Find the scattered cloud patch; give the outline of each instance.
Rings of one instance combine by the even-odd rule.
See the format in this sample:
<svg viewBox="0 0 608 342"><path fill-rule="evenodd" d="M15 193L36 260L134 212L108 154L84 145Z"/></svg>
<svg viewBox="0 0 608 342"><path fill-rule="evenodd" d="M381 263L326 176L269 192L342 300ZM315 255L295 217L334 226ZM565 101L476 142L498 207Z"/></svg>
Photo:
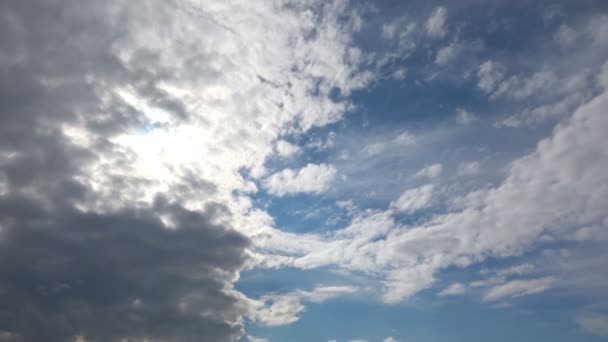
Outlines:
<svg viewBox="0 0 608 342"><path fill-rule="evenodd" d="M552 277L546 277L542 278L518 280L513 280L491 288L483 296L483 300L490 302L519 297L543 292L550 288L555 283L555 279Z"/></svg>
<svg viewBox="0 0 608 342"><path fill-rule="evenodd" d="M588 310L590 311L582 311L576 315L576 321L582 329L584 331L589 334L600 336L608 336L608 313Z"/></svg>
<svg viewBox="0 0 608 342"><path fill-rule="evenodd" d="M447 8L443 7L437 7L426 21L425 28L428 35L435 38L441 38L445 36L447 32L446 24L447 20L448 12Z"/></svg>
<svg viewBox="0 0 608 342"><path fill-rule="evenodd" d="M327 286L325 287L318 287L311 291L305 291L299 290L284 294L270 294L262 296L259 300L250 300L250 304L251 310L249 314L249 318L258 323L268 326L278 326L287 325L296 322L299 318L299 314L305 310L305 303L321 303L335 298L341 296L357 292L357 288L349 286Z"/></svg>
<svg viewBox="0 0 608 342"><path fill-rule="evenodd" d="M420 187L404 191L400 197L395 201L391 203L391 208L399 212L411 213L416 211L427 207L431 204L434 197L434 185L430 184L427 184Z"/></svg>
<svg viewBox="0 0 608 342"><path fill-rule="evenodd" d="M437 294L440 296L453 296L465 294L467 291L466 285L465 285L461 283L454 283L445 288Z"/></svg>
<svg viewBox="0 0 608 342"><path fill-rule="evenodd" d="M460 108L456 110L456 119L459 123L464 124L470 124L478 120L478 117L473 113L464 109Z"/></svg>
<svg viewBox="0 0 608 342"><path fill-rule="evenodd" d="M479 67L477 72L478 82L477 86L486 93L488 94L494 91L498 85L500 81L504 78L504 67L499 63L491 61L484 61Z"/></svg>
<svg viewBox="0 0 608 342"><path fill-rule="evenodd" d="M279 155L283 157L288 157L296 154L300 152L300 148L298 146L288 142L284 140L279 140L276 144L276 150Z"/></svg>
<svg viewBox="0 0 608 342"><path fill-rule="evenodd" d="M459 164L458 169L458 175L463 176L469 176L479 174L481 170L481 163L478 161L472 161L470 162L464 162Z"/></svg>
<svg viewBox="0 0 608 342"><path fill-rule="evenodd" d="M264 186L268 192L274 195L279 196L291 195L299 193L318 194L327 191L331 185L337 173L334 166L326 164L308 164L304 167L296 170L288 168L271 175L264 180Z"/></svg>
<svg viewBox="0 0 608 342"><path fill-rule="evenodd" d="M443 165L439 163L434 163L423 168L417 172L414 176L415 177L424 177L432 179L440 176L443 170Z"/></svg>

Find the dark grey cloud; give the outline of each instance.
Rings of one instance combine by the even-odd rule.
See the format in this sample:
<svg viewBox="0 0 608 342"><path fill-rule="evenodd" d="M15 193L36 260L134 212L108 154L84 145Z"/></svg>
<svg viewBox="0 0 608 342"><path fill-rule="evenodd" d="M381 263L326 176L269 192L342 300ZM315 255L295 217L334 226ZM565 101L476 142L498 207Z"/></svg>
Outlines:
<svg viewBox="0 0 608 342"><path fill-rule="evenodd" d="M95 178L86 167L104 156L127 165L132 156L114 146L110 138L124 131L146 125L144 116L111 92L111 87L129 85L155 105L183 120L188 119L185 107L158 86L159 80L171 76L171 72L157 63L158 55L144 49L137 51L127 66L114 54L114 44L129 28L136 6L120 1L97 2L62 1L5 1L0 4L0 341L66 341L82 335L89 341L147 340L154 341L232 341L242 334L243 305L231 290L232 282L245 261L246 237L219 222L229 213L222 205L209 203L204 210L187 209L169 194L158 194L153 204L125 204L119 200L121 188L146 186L146 182L117 175L113 179L115 198L123 206L110 211L81 210L79 205L95 199L108 201L80 178ZM215 187L192 175L174 190L181 194L210 193ZM86 127L92 144L86 148L73 143L61 129L67 123ZM170 228L163 223L167 217L173 222Z"/></svg>
<svg viewBox="0 0 608 342"><path fill-rule="evenodd" d="M210 223L206 213L191 212L178 206L159 203L153 208L142 210L127 209L113 214L84 214L70 209L49 212L30 199L6 196L0 202L0 212L6 224L0 238L0 326L2 330L20 335L27 341L63 341L80 334L95 341L111 341L120 338L145 338L174 341L230 341L241 333L241 326L228 324L237 322L242 313L237 298L226 292L225 287L244 260L243 249L248 242L242 235ZM178 229L168 230L156 216L158 212L169 213L178 223Z"/></svg>

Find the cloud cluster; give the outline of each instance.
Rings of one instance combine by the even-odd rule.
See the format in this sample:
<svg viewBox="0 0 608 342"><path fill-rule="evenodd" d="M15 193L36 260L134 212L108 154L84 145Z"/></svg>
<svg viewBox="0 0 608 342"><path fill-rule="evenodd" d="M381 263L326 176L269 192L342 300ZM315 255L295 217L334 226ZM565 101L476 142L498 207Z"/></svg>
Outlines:
<svg viewBox="0 0 608 342"><path fill-rule="evenodd" d="M283 255L282 263L305 268L334 265L369 274L383 282L383 297L386 302L398 302L432 285L438 272L449 266L463 267L490 258L517 256L546 241L574 241L576 236L592 239L594 235L576 234L582 231L602 232L606 230L607 181L604 170L608 167L606 150L602 148L603 132L608 126L605 113L608 99L608 93L605 89L602 93L579 108L547 138L539 142L535 151L515 160L510 164L506 178L496 186L473 191L462 198L463 206L412 225L401 225L396 222L391 211L361 211L348 227L323 236L308 234L299 236L299 246L292 246L278 235L273 239L267 240L267 248ZM555 283L563 280L552 277L530 278L498 283L484 295L487 300L495 300L544 291ZM430 198L432 185L407 191L392 206L409 211L424 207ZM607 68L603 67L598 80L606 87ZM526 269L510 270L522 274ZM476 171L477 166L470 166L470 172Z"/></svg>
<svg viewBox="0 0 608 342"><path fill-rule="evenodd" d="M247 194L257 191L256 181L267 174L264 163L275 152L288 157L297 149L279 141L284 136L337 122L351 105L345 100L330 97L336 90L345 96L369 83L371 75L361 70L361 52L351 44L351 34L361 28L361 18L347 3L269 1L255 4L245 1L149 1L142 4L119 0L102 2L54 1L1 3L0 98L3 104L0 117L0 308L2 338L31 341L92 340L193 340L234 341L243 334L243 317L248 311L248 300L232 288L253 247L248 235L268 222L268 215L253 206ZM322 166L321 188L326 187L336 170Z"/></svg>
<svg viewBox="0 0 608 342"><path fill-rule="evenodd" d="M271 175L264 180L264 185L268 192L274 195L281 196L300 193L320 193L328 190L336 175L336 169L332 165L322 164L309 164L298 170L293 170L288 168Z"/></svg>

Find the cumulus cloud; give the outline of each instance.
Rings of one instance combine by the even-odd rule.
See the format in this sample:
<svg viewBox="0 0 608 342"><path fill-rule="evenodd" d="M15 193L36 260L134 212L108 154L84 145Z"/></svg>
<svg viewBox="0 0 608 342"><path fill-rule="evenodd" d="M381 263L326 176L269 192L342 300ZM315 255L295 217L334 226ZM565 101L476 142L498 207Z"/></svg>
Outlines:
<svg viewBox="0 0 608 342"><path fill-rule="evenodd" d="M462 176L466 176L475 175L479 173L481 169L481 163L478 161L473 161L469 162L464 162L459 164L457 173Z"/></svg>
<svg viewBox="0 0 608 342"><path fill-rule="evenodd" d="M420 187L404 191L400 197L395 201L391 203L391 208L399 212L403 212L410 213L420 209L425 208L429 206L433 199L434 193L434 186L431 184L427 184Z"/></svg>
<svg viewBox="0 0 608 342"><path fill-rule="evenodd" d="M321 193L328 190L335 177L337 172L334 166L326 164L307 164L305 167L295 170L288 168L271 175L264 180L264 185L268 192L274 195L281 196L300 193Z"/></svg>
<svg viewBox="0 0 608 342"><path fill-rule="evenodd" d="M541 241L554 240L571 241L575 233L593 226L606 228L606 184L607 150L602 148L603 132L608 126L604 108L608 107L608 92L604 92L580 107L545 139L541 140L534 151L510 163L505 179L494 187L484 188L471 192L463 198L463 206L456 211L433 216L429 220L403 226L395 223L391 212L411 212L428 205L433 198L433 185L428 185L405 191L400 198L391 203L389 211L360 212L350 225L329 235L306 234L296 252L295 246L290 249L292 253L287 264L305 268L334 264L349 269L365 272L380 279L383 300L394 304L433 285L438 271L450 266L464 267L491 257L500 258L518 256L536 246ZM543 292L556 284L557 278L550 276L528 279L503 280L506 275L523 274L529 266L506 271L493 282L488 282L482 286L491 286L484 295L486 302ZM284 248L285 238L266 245L270 248ZM605 68L599 79L604 85L608 83Z"/></svg>
<svg viewBox="0 0 608 342"><path fill-rule="evenodd" d="M276 140L290 134L299 134L340 120L350 104L344 99L335 99L329 94L337 89L345 96L367 84L373 76L361 69L361 52L352 45L351 34L360 28L360 18L343 3L310 2L291 6L276 6L270 2L254 5L246 1L203 3L183 0L138 2L110 1L84 4L78 1L16 2L0 4L2 33L0 60L0 95L3 105L0 117L0 202L1 288L12 295L0 297L4 334L27 341L67 341L79 336L86 340L149 339L179 341L199 340L201 336L214 341L233 341L243 335L243 320L249 301L233 288L240 270L252 260L252 231L271 229L269 215L254 207L247 194L258 191L254 181L267 175L264 163L277 147L283 154L294 151ZM331 167L321 165L322 174L313 191L323 188L336 171Z"/></svg>
<svg viewBox="0 0 608 342"><path fill-rule="evenodd" d="M407 131L404 131L401 133L396 137L395 136L394 142L398 144L409 145L415 144L416 140L416 136L411 133Z"/></svg>
<svg viewBox="0 0 608 342"><path fill-rule="evenodd" d="M587 332L587 333L599 336L608 336L608 315L607 313L588 310L580 312L576 316L576 322L579 324L583 331Z"/></svg>
<svg viewBox="0 0 608 342"><path fill-rule="evenodd" d="M504 66L499 63L491 61L484 61L479 67L477 74L478 78L478 82L477 86L486 93L490 93L493 92L499 83L504 77Z"/></svg>
<svg viewBox="0 0 608 342"><path fill-rule="evenodd" d="M454 283L445 288L437 294L440 296L452 296L464 294L468 291L465 285L461 283Z"/></svg>
<svg viewBox="0 0 608 342"><path fill-rule="evenodd" d="M482 274L493 274L499 276L523 275L531 273L535 270L535 266L529 263L525 263L523 264L517 265L502 269L494 270L489 270L485 269L480 272Z"/></svg>
<svg viewBox="0 0 608 342"><path fill-rule="evenodd" d="M459 123L464 124L469 124L479 119L478 118L474 113L473 113L464 109L460 108L456 110L456 119Z"/></svg>
<svg viewBox="0 0 608 342"><path fill-rule="evenodd" d="M321 303L337 297L357 292L357 288L349 286L322 286L309 291L299 290L283 294L270 294L262 296L259 300L251 300L251 304L252 310L249 314L249 318L258 323L269 326L278 326L290 324L296 322L299 318L299 314L305 310L305 303Z"/></svg>
<svg viewBox="0 0 608 342"><path fill-rule="evenodd" d="M455 41L448 45L441 48L437 51L435 58L435 64L443 66L447 64L456 58L462 49L464 47L459 43Z"/></svg>
<svg viewBox="0 0 608 342"><path fill-rule="evenodd" d="M413 177L417 177L436 178L441 175L441 174L443 170L443 165L439 163L434 163L423 168L417 172Z"/></svg>
<svg viewBox="0 0 608 342"><path fill-rule="evenodd" d="M436 38L440 38L446 35L446 25L448 12L445 7L437 7L429 17L426 22L425 28L428 35Z"/></svg>
<svg viewBox="0 0 608 342"><path fill-rule="evenodd" d="M524 296L543 292L550 288L555 281L555 279L551 277L543 277L545 278L514 280L493 287L486 292L483 296L483 301L498 301L504 299Z"/></svg>
<svg viewBox="0 0 608 342"><path fill-rule="evenodd" d="M291 156L300 152L300 148L298 146L288 142L284 140L279 140L276 144L276 150L279 155L283 157L287 157Z"/></svg>
<svg viewBox="0 0 608 342"><path fill-rule="evenodd" d="M406 56L411 53L416 46L416 42L415 38L417 30L417 25L413 20L407 17L399 17L390 22L383 25L382 28L382 37L394 43L395 50L401 55ZM380 62L380 64L387 64L392 59L388 58L388 59Z"/></svg>

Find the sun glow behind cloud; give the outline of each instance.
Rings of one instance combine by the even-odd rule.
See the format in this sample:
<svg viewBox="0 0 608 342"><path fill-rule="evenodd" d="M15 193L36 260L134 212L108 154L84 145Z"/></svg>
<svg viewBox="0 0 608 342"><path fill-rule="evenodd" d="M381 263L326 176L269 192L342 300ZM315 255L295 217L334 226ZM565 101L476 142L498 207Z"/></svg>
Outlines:
<svg viewBox="0 0 608 342"><path fill-rule="evenodd" d="M535 8L529 10L544 26L535 34L519 34L527 25L506 25L529 17L474 23L488 29L471 31L469 22L485 16L463 16L460 6L411 5L410 12L346 1L152 1L138 4L119 0L88 4L51 2L34 11L16 4L8 5L0 21L12 39L0 56L5 114L0 119L0 222L3 275L16 270L9 260L25 260L21 275L0 280L0 286L20 295L13 301L0 295L9 317L25 301L36 309L0 326L0 337L38 341L49 330L57 341L76 336L100 340L162 338L178 341L201 339L235 341L251 329L311 324L300 318L325 305L372 305L395 308L429 299L445 304L466 298L481 306L514 306L523 299L558 290L584 292L584 300L606 300L600 290L606 278L568 280L571 269L595 275L607 236L607 152L603 147L608 96L607 15L580 11L580 19ZM601 302L574 308L579 314L571 320L593 333L605 319ZM64 309L57 314L85 331L73 331L70 323L49 329L45 318L55 307ZM112 281L117 290L96 288L93 280L84 286L74 279L96 280L99 273ZM502 34L522 43L514 47L490 40ZM490 15L512 15L507 11L489 11L482 5L470 9ZM249 288L239 282L243 273L261 283ZM135 330L116 324L114 316L138 326ZM397 331L374 332L375 339L391 335L401 338ZM526 64L494 50L527 57ZM571 67L584 57L586 70ZM109 313L97 326L91 317ZM40 279L39 284L23 284L21 279ZM160 328L149 322L174 322ZM19 329L26 320L32 329Z"/></svg>

